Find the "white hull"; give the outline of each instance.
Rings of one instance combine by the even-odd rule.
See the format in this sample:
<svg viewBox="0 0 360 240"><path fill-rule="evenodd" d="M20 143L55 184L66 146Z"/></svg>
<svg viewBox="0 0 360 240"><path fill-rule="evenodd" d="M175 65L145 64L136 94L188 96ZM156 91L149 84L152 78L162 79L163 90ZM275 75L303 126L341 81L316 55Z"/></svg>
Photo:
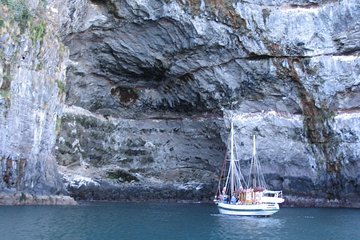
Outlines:
<svg viewBox="0 0 360 240"><path fill-rule="evenodd" d="M221 203L217 203L218 208L220 213L223 214L229 215L250 216L269 216L279 211L279 206L277 203L261 204L247 204L241 205L233 204Z"/></svg>

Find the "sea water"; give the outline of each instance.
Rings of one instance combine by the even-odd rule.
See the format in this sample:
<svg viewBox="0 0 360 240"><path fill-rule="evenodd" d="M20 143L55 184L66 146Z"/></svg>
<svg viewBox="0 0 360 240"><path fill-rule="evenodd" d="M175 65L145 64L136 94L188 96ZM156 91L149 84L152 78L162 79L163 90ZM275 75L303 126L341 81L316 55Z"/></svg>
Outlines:
<svg viewBox="0 0 360 240"><path fill-rule="evenodd" d="M83 203L77 206L0 206L0 240L36 240L47 239L55 240L59 239L74 240L115 240L119 239L140 240L150 239L155 240L183 240L187 239L198 240L249 239L289 239L294 240L298 239L305 240L318 239L335 240L360 239L360 209L284 208L271 217L241 217L220 215L215 205L211 204L148 203Z"/></svg>

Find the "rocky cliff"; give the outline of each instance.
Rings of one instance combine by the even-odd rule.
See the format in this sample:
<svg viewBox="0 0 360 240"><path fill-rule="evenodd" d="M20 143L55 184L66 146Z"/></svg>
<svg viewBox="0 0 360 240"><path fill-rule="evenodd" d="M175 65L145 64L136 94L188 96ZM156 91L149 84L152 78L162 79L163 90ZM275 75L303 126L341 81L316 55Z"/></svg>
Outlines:
<svg viewBox="0 0 360 240"><path fill-rule="evenodd" d="M56 131L60 131L59 119L61 118L62 100L65 95L65 62L68 52L56 33L59 32L59 16L56 8L41 1L5 0L0 0L0 149L1 171L0 188L2 192L0 199L0 204L62 204L66 202L66 197L62 199L60 195L66 192L59 174L54 153L54 145L56 141Z"/></svg>
<svg viewBox="0 0 360 240"><path fill-rule="evenodd" d="M31 176L39 175L39 189L61 189L54 162L55 156L66 187L76 199L112 199L116 200L157 199L172 199L209 200L214 194L216 183L225 153L229 119L233 119L243 146L244 169L249 162L251 151L251 138L254 133L258 136L258 152L269 184L273 189L283 190L289 204L316 206L357 206L355 200L359 198L359 132L357 126L359 119L359 77L360 3L355 0L334 1L330 0L267 1L261 0L253 2L234 0L69 0L64 2L52 1L46 3L44 22L51 23L50 16L57 16L51 31L46 28L44 39L30 49L32 59L38 59L41 52L52 53L52 61L42 65L41 76L51 78L53 83L24 81L19 77L20 84L28 86L31 95L16 96L16 76L23 76L20 53L13 52L14 65L6 65L10 58L2 58L3 73L10 72L13 80L2 80L1 132L3 164L3 172L7 170L6 159L10 158L21 167L21 159L26 158L27 166L34 163L36 175L30 166L23 171ZM24 65L31 79L38 74L36 66L28 63ZM53 64L67 67L65 88L63 67L57 69L56 76L48 73ZM20 115L16 101L27 104ZM61 103L60 90L66 90L65 105ZM63 43L69 51L70 55L60 54ZM45 98L49 99L47 109L40 110ZM39 102L28 104L32 96ZM3 89L9 89L11 94L5 95ZM44 117L37 122L36 113ZM51 168L54 174L45 171ZM59 126L57 136L55 124Z"/></svg>

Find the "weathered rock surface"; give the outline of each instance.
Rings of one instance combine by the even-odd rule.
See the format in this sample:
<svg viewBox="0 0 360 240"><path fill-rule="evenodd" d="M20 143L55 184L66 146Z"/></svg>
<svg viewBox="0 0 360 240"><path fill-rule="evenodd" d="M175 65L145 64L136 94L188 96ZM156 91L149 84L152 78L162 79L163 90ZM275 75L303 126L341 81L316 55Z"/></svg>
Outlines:
<svg viewBox="0 0 360 240"><path fill-rule="evenodd" d="M0 193L0 205L13 205L11 206L18 205L77 205L77 203L73 198L69 196L59 195L32 195L27 193L21 192L19 193L8 194L6 193Z"/></svg>
<svg viewBox="0 0 360 240"><path fill-rule="evenodd" d="M39 46L30 49L31 59L39 59L38 52L52 55L39 78L51 77L52 83L39 80L28 86L29 95L16 96L16 84L25 85L24 77L11 82L11 106L7 97L2 97L1 142L0 150L4 159L19 152L19 157L12 157L20 167L22 158L30 159L28 179L23 183L33 183L32 177L40 175L39 190L61 189L52 151L56 139L55 155L67 189L77 199L187 199L210 200L215 191L217 178L224 158L229 119L233 118L243 146L244 169L248 167L251 151L251 138L254 133L258 136L258 151L269 185L275 189L283 190L289 205L357 206L354 202L360 197L359 152L359 97L360 3L355 0L334 1L320 0L277 1L259 0L252 2L233 0L69 0L64 2L50 1L48 16L57 16L61 26L52 27ZM22 55L11 51L11 37L2 35L0 41L6 41L6 53L0 65L5 73L35 79L37 68L20 65ZM58 137L55 132L56 117L61 115L61 103L56 84L64 80L62 67L50 75L49 69L67 63L65 108ZM67 55L60 55L61 44L57 40L57 30L70 52L70 62L66 62ZM10 56L14 56L19 67L7 68ZM1 89L7 88L9 81L1 80ZM41 110L44 99L49 99L46 110ZM40 112L42 117L38 123L35 112ZM27 104L32 98L37 99L34 105ZM16 104L27 106L21 112ZM3 171L7 169L3 159ZM16 131L21 125L24 130Z"/></svg>
<svg viewBox="0 0 360 240"><path fill-rule="evenodd" d="M17 194L30 194L34 196L40 196L55 195L66 192L57 169L56 159L53 153L56 140L56 126L61 116L61 100L64 96L65 76L65 59L67 59L67 51L59 39L59 16L55 5L50 2L46 4L42 1L32 1L10 0L8 1L0 1L0 161L1 167L0 189L12 199Z"/></svg>
<svg viewBox="0 0 360 240"><path fill-rule="evenodd" d="M219 171L218 167L224 155L224 145L217 129L222 128L221 119L206 118L192 119L145 119L141 120L135 119L105 118L101 115L97 115L73 106L64 109L62 130L59 136L57 148L57 157L69 189L76 199L113 200L175 199L186 200L208 200L210 194L214 189L214 183L218 177Z"/></svg>
<svg viewBox="0 0 360 240"><path fill-rule="evenodd" d="M359 197L358 151L359 145L358 121L359 47L359 4L356 0L340 1L257 1L253 3L241 1L164 1L88 1L68 1L68 16L63 25L63 40L70 50L71 63L67 75L67 93L66 104L70 106L63 118L62 130L58 142L57 158L65 173L77 168L91 168L91 174L83 174L96 184L91 187L70 185L71 191L79 198L102 198L93 187L105 185L102 192L111 199L127 199L126 189L137 189L147 195L147 189L157 185L166 189L172 183L174 192L178 191L178 185L189 184L191 190L200 185L216 187L216 176L222 164L227 134L228 118L234 118L244 147L243 156L246 168L251 152L251 135L258 135L258 151L271 187L283 190L290 203L310 205L315 201L320 205L352 206L351 202ZM211 187L205 187L199 199L212 196ZM120 171L118 181L112 181L106 173ZM127 183L124 172L137 179ZM112 184L108 191L105 182Z"/></svg>

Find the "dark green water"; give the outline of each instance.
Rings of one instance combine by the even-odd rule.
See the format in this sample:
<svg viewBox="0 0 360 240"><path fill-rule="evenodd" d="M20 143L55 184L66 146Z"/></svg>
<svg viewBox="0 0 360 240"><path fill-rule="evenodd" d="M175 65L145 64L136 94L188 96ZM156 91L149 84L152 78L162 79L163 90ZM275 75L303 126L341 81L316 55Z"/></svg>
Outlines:
<svg viewBox="0 0 360 240"><path fill-rule="evenodd" d="M269 218L225 216L218 214L215 206L211 204L127 203L90 203L77 206L38 206L0 207L0 240L34 240L49 239L53 240L60 239L78 240L91 239L101 240L110 239L128 239L135 240L152 239L156 240L160 239L167 240L177 239L181 240L190 239L281 239L302 240L317 239L335 240L360 239L360 209L316 209L284 208L278 213Z"/></svg>

